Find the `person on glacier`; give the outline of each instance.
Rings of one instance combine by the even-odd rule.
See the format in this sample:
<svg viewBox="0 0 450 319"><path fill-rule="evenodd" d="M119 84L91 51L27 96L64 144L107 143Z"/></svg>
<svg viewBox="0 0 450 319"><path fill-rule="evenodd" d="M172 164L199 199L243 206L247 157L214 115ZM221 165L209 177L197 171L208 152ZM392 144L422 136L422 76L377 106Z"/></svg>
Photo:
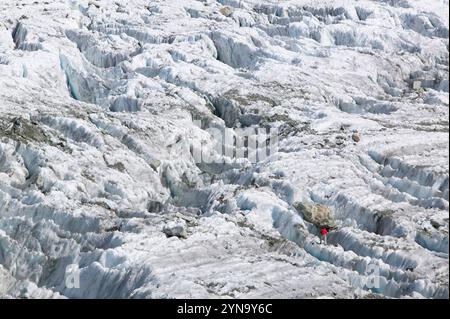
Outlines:
<svg viewBox="0 0 450 319"><path fill-rule="evenodd" d="M328 230L325 228L321 228L320 231L320 244L322 244L322 241L326 246L327 244L327 238Z"/></svg>

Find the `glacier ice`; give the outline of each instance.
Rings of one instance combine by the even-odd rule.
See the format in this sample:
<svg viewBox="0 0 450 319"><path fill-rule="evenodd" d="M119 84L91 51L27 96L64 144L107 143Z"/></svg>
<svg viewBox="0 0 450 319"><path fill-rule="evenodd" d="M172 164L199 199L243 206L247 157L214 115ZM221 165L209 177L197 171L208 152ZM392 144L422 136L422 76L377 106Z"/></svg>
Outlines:
<svg viewBox="0 0 450 319"><path fill-rule="evenodd" d="M373 295L389 298L448 298L449 146L448 36L449 32L448 1L240 0L102 0L12 1L0 0L0 298L369 298ZM235 140L243 128L277 131L277 153L256 162L236 156L247 146L236 147L236 154L222 152L220 133L229 131ZM325 246L318 243L317 228L298 208L298 203L328 207L336 224ZM210 161L198 162L191 151L199 141Z"/></svg>

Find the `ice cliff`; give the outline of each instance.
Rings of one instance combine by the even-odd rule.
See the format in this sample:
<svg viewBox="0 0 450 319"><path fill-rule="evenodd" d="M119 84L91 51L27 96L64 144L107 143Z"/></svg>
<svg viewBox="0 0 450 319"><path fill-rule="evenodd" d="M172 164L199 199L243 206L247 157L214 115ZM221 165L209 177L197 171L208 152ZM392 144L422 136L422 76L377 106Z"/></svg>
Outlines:
<svg viewBox="0 0 450 319"><path fill-rule="evenodd" d="M448 298L449 148L449 40L448 0L335 0L114 0L56 0L0 0L0 297L7 298L353 298L391 297L402 298ZM218 138L209 129L234 134L243 128L276 130L277 153L256 162L219 153ZM295 208L299 202L330 208L338 228L330 233L327 246L318 244L317 229ZM197 163L191 150L197 139L215 160ZM66 284L70 266L76 264L79 283L76 287ZM376 269L376 285L366 284Z"/></svg>

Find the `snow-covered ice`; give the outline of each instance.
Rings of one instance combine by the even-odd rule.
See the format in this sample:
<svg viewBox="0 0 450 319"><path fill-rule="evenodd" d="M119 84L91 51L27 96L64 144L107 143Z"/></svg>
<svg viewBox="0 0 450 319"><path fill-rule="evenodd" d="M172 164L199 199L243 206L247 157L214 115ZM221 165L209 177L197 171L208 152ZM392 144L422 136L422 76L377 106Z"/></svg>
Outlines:
<svg viewBox="0 0 450 319"><path fill-rule="evenodd" d="M0 0L0 298L431 298L448 298L449 148L449 27L448 0L332 0L95 0ZM277 131L277 152L258 162L223 153L216 132L230 132L235 139L243 128ZM296 208L301 203L329 208L338 227L329 233L328 245L319 245L318 230ZM197 161L191 149L199 140L212 161Z"/></svg>

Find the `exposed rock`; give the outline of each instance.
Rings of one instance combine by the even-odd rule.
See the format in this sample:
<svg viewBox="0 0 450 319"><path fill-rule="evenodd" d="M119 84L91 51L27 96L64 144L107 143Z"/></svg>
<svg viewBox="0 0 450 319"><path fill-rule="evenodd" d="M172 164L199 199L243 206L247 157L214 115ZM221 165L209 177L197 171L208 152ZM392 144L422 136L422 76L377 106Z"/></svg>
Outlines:
<svg viewBox="0 0 450 319"><path fill-rule="evenodd" d="M352 135L352 140L357 143L360 142L361 138L359 133L358 132L354 132Z"/></svg>
<svg viewBox="0 0 450 319"><path fill-rule="evenodd" d="M376 1L246 0L109 0L9 1L0 1L0 298L8 298L302 298L311 297L340 298L389 297L396 298L448 298L449 186L448 1L380 0ZM80 288L70 290L64 282L70 265L80 267ZM379 267L380 286L375 289L366 286L371 266ZM326 245L317 245L317 227L334 227ZM353 132L360 132L358 148ZM312 203L295 203L305 197Z"/></svg>
<svg viewBox="0 0 450 319"><path fill-rule="evenodd" d="M179 220L175 221L171 221L167 223L163 226L163 232L169 237L187 238L186 226L186 222L183 220Z"/></svg>
<svg viewBox="0 0 450 319"><path fill-rule="evenodd" d="M227 6L225 6L221 8L220 7L219 11L221 14L227 17L229 17L233 12L231 8Z"/></svg>
<svg viewBox="0 0 450 319"><path fill-rule="evenodd" d="M294 208L303 215L305 220L315 225L320 228L324 228L335 229L336 225L332 211L328 206L320 204L309 204L298 202L293 204Z"/></svg>
<svg viewBox="0 0 450 319"><path fill-rule="evenodd" d="M100 5L98 1L90 0L89 0L88 4L89 6L93 6L97 8L97 9L100 8Z"/></svg>

